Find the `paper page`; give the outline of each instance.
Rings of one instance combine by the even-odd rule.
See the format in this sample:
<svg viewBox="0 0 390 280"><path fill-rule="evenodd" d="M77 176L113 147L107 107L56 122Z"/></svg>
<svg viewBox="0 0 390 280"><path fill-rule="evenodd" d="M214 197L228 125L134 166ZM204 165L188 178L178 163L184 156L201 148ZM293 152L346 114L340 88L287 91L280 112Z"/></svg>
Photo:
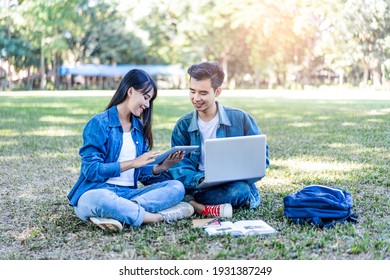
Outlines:
<svg viewBox="0 0 390 280"><path fill-rule="evenodd" d="M231 222L221 222L221 226L216 226L206 227L204 228L207 234L211 235L228 234L235 236L239 236L245 234Z"/></svg>
<svg viewBox="0 0 390 280"><path fill-rule="evenodd" d="M243 221L238 221L234 223L236 226L242 229L242 231L249 235L254 234L271 234L276 232L276 230L262 220L241 220Z"/></svg>

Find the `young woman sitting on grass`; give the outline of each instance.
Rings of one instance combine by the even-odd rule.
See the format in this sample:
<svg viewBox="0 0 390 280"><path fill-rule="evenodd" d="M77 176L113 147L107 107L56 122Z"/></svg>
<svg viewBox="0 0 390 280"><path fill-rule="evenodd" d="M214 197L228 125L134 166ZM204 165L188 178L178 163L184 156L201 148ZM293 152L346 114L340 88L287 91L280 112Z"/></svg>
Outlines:
<svg viewBox="0 0 390 280"><path fill-rule="evenodd" d="M157 86L153 79L144 71L135 68L125 75L105 111L92 117L86 125L83 131L83 144L79 152L81 159L80 177L68 195L69 203L74 209L76 216L85 221L89 220L101 228L121 231L123 224L139 226L143 223L164 221L168 223L191 216L195 211L189 203L181 202L185 193L184 185L179 181L171 179L166 171L183 158L184 153L178 152L170 156L158 166L152 164L158 153L148 151L153 147L152 122L153 101L157 96ZM138 181L146 187L138 188Z"/></svg>

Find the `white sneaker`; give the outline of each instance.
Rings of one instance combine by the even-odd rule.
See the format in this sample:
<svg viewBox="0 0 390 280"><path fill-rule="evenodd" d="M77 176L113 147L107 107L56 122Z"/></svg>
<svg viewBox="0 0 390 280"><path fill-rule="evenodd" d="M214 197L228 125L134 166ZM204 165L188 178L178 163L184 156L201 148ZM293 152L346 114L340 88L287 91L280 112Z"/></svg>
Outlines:
<svg viewBox="0 0 390 280"><path fill-rule="evenodd" d="M221 217L230 218L232 217L233 211L231 204L225 203L227 204L211 205L205 205L205 208L201 214L201 216Z"/></svg>
<svg viewBox="0 0 390 280"><path fill-rule="evenodd" d="M188 203L184 202L180 202L180 203L173 206L169 208L163 210L159 212L158 213L162 215L165 222L167 223L171 223L181 219L187 218L193 215L194 211L194 209L192 205Z"/></svg>
<svg viewBox="0 0 390 280"><path fill-rule="evenodd" d="M114 219L99 217L90 217L90 221L102 229L108 229L114 231L122 231L123 227L121 223L118 221Z"/></svg>

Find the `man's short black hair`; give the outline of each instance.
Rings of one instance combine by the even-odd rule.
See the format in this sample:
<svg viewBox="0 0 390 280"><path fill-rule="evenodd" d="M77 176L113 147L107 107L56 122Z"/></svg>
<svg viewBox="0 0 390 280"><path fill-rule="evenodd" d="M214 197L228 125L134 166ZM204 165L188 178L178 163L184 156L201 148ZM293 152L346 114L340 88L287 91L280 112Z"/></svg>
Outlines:
<svg viewBox="0 0 390 280"><path fill-rule="evenodd" d="M211 85L215 91L219 86L220 88L224 80L225 75L222 69L218 63L214 62L203 62L201 63L192 65L187 71L191 78L198 80L203 80L210 79L211 81Z"/></svg>

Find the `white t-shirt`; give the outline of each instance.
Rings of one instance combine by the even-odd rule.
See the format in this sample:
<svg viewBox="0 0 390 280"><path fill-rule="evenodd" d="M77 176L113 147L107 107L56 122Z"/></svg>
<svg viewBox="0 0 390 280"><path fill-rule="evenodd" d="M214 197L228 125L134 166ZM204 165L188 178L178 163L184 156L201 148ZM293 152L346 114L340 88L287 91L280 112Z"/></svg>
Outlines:
<svg viewBox="0 0 390 280"><path fill-rule="evenodd" d="M198 126L200 130L201 134L201 144L202 148L201 151L201 155L199 163L199 170L205 171L204 170L204 143L206 139L212 139L216 138L216 133L218 126L219 122L219 118L217 113L216 116L211 120L207 122L206 122L202 120L198 117Z"/></svg>
<svg viewBox="0 0 390 280"><path fill-rule="evenodd" d="M118 160L118 162L121 162L135 159L136 157L136 148L130 132L126 132L124 133L123 134L123 141L122 146ZM130 169L120 173L120 176L111 178L106 182L108 183L123 186L134 186L134 168Z"/></svg>

